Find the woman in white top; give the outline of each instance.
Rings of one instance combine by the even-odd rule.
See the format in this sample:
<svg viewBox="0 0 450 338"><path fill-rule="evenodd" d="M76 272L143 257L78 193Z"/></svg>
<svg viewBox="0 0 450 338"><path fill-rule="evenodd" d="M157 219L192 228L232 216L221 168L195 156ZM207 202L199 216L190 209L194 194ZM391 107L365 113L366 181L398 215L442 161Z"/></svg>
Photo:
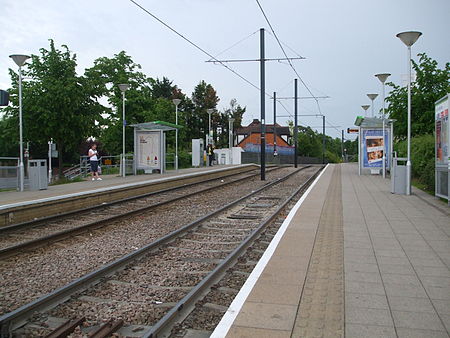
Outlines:
<svg viewBox="0 0 450 338"><path fill-rule="evenodd" d="M99 177L98 172L98 164L97 149L96 151L97 146L94 142L89 150L88 154L90 161L90 162L92 177L93 182L95 179L99 180L103 180Z"/></svg>

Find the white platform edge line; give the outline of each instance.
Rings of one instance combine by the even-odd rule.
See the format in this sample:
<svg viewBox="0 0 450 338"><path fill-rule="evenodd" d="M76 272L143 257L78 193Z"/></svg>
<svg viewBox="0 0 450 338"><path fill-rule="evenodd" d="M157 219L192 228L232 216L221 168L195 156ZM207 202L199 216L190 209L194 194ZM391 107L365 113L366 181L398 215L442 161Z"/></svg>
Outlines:
<svg viewBox="0 0 450 338"><path fill-rule="evenodd" d="M241 309L248 296L271 258L280 241L288 227L292 219L309 194L323 174L328 169L329 165L328 163L326 166L301 197L291 210L274 237L261 258L238 293L219 323L209 338L221 338L225 337L230 329Z"/></svg>
<svg viewBox="0 0 450 338"><path fill-rule="evenodd" d="M250 166L253 164L240 164L242 165L231 166L233 167L219 168L210 170L206 170L198 172L184 174L142 181L129 183L107 187L73 193L62 195L55 196L39 199L29 201L19 202L9 204L5 204L0 206L0 210L6 209L18 206L22 206L36 204L45 202L54 201L66 198L81 196L96 193L118 189L125 188L142 185L153 183L158 183L170 180L177 178L194 176L198 176L207 173L229 170L229 169Z"/></svg>

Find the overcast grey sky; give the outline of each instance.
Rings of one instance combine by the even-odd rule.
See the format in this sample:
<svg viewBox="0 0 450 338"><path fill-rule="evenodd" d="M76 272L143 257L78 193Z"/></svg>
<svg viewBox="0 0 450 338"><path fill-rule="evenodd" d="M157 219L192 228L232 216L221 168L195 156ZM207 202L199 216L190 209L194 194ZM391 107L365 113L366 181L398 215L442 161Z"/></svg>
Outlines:
<svg viewBox="0 0 450 338"><path fill-rule="evenodd" d="M395 36L399 31L419 30L424 34L413 47L413 56L422 51L438 61L441 67L450 60L449 22L450 0L380 0L376 1L354 0L271 0L260 0L279 38L306 59L293 62L303 79L316 96L330 95L329 99L320 101L322 111L339 130L352 126L356 116L362 113L361 105L370 103L366 95L370 92L381 93L381 86L374 74L382 72L392 73L391 81L401 84L402 74L407 73L406 48ZM149 77L167 76L186 93L190 94L197 83L203 79L215 87L220 98L219 108L227 107L232 97L247 108L244 123L259 117L259 92L223 67L203 62L209 59L127 0L0 0L0 89L9 88L8 67L16 67L8 56L15 53L38 54L41 47L48 47L48 38L54 39L57 45L66 44L77 54L80 73L99 56L110 56L124 49ZM262 28L268 28L255 0L138 0L142 5L190 39L214 55ZM292 96L294 73L286 64L273 62L266 65L266 92L277 91L278 96ZM257 58L259 54L259 35L254 34L240 44L219 58ZM259 87L259 63L242 63L229 65ZM283 57L282 53L272 35L266 34L266 57ZM299 101L299 114L318 113L314 101ZM321 126L321 119L300 117L301 125ZM272 123L272 101L266 99L267 122ZM334 137L341 136L337 130L329 128L326 133ZM293 101L285 101L285 106L293 114ZM302 97L309 94L301 85L298 92ZM287 112L278 106L278 114L286 116ZM377 99L374 106L378 110L381 106L381 99ZM289 56L295 56L294 52L288 51Z"/></svg>

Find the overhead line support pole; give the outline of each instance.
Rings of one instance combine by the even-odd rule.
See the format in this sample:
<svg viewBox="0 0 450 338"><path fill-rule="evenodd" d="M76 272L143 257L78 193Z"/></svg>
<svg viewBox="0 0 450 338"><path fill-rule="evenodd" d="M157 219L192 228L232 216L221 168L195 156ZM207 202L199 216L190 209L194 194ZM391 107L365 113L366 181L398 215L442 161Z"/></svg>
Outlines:
<svg viewBox="0 0 450 338"><path fill-rule="evenodd" d="M265 131L266 127L265 126L265 57L264 32L264 28L260 28L260 77L261 85L260 83L261 109L261 161L260 159L261 165L261 180L264 181L265 179L265 148L266 144L265 139Z"/></svg>
<svg viewBox="0 0 450 338"><path fill-rule="evenodd" d="M297 168L298 166L298 79L294 79L294 115L295 113L294 120L294 167Z"/></svg>
<svg viewBox="0 0 450 338"><path fill-rule="evenodd" d="M274 99L273 112L274 115L273 120L273 128L274 146L274 156L278 155L277 154L277 150L276 149L277 145L277 141L276 124L276 92L274 92L273 95Z"/></svg>
<svg viewBox="0 0 450 338"><path fill-rule="evenodd" d="M323 165L325 162L325 115L322 116L323 122L323 139L322 160Z"/></svg>

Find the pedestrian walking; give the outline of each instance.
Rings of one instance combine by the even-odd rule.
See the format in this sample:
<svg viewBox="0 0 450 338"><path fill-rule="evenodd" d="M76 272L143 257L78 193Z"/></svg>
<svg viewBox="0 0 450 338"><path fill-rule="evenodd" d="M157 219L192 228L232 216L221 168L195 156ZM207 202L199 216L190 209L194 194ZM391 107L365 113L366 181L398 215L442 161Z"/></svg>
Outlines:
<svg viewBox="0 0 450 338"><path fill-rule="evenodd" d="M90 149L89 150L88 154L90 162L92 177L92 181L97 180L102 180L99 176L99 161L97 148L97 144L93 143Z"/></svg>
<svg viewBox="0 0 450 338"><path fill-rule="evenodd" d="M214 155L214 148L212 144L210 142L207 146L207 153L209 160L209 166L211 166L213 165Z"/></svg>

